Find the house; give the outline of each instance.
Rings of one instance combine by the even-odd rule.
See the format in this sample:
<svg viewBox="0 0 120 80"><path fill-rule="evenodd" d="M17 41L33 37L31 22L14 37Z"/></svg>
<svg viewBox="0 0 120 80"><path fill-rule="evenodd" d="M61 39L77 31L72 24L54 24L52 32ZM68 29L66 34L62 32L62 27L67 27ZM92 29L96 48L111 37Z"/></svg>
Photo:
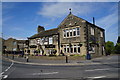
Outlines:
<svg viewBox="0 0 120 80"><path fill-rule="evenodd" d="M36 54L45 55L49 55L55 53L57 55L61 55L59 54L64 53L66 55L87 55L85 54L89 53L94 56L98 56L106 54L105 53L105 31L104 29L99 27L95 25L94 18L93 19L93 23L91 23L81 18L74 15L70 12L66 18L59 24L57 28L48 30L45 30L44 27L40 26L38 26L38 33L28 38L29 42L30 42L29 45L30 54L35 54L36 51L38 53Z"/></svg>
<svg viewBox="0 0 120 80"><path fill-rule="evenodd" d="M24 52L24 46L26 45L25 41L26 43L26 40L17 40L13 38L8 38L10 39L4 40L4 44L3 45L4 49L6 52L13 53L13 51L17 53Z"/></svg>
<svg viewBox="0 0 120 80"><path fill-rule="evenodd" d="M50 55L55 54L59 54L58 49L58 45L59 47L58 42L59 42L58 37L58 28L56 28L48 30L45 31L44 27L40 26L38 26L38 33L28 38L29 42L29 46L30 54L31 54L35 55L33 54L37 55L39 54L40 55L49 55L52 54Z"/></svg>

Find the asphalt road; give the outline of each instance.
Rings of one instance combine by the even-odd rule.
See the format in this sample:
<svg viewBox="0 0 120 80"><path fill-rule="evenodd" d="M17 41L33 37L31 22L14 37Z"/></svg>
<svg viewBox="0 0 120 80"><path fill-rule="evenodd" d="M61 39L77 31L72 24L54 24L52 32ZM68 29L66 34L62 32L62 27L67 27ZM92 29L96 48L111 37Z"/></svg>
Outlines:
<svg viewBox="0 0 120 80"><path fill-rule="evenodd" d="M47 65L49 66L41 65L42 66L38 65L24 64L23 64L11 62L12 61L3 60L2 74L1 72L2 76L3 74L2 78L6 80L16 80L16 78L18 78L22 80L27 79L32 80L36 79L40 80L44 79L42 80L119 80L118 77L118 71L120 68L118 65L118 56L109 56L107 57L108 58L104 57L100 59L98 59L92 60L93 64L85 65L68 65L70 66L64 65L59 65L61 66L55 65L56 66L52 65L52 66ZM96 64L99 63L101 64Z"/></svg>

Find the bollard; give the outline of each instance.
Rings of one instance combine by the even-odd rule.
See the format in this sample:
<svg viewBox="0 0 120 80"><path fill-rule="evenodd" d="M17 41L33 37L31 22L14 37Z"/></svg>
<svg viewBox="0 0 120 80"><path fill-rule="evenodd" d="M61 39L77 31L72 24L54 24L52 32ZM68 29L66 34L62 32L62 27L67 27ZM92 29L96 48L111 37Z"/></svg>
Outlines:
<svg viewBox="0 0 120 80"><path fill-rule="evenodd" d="M27 55L26 60L28 63L29 61L29 59Z"/></svg>
<svg viewBox="0 0 120 80"><path fill-rule="evenodd" d="M68 63L68 56L66 54L66 63Z"/></svg>
<svg viewBox="0 0 120 80"><path fill-rule="evenodd" d="M12 59L14 59L14 55L13 53Z"/></svg>

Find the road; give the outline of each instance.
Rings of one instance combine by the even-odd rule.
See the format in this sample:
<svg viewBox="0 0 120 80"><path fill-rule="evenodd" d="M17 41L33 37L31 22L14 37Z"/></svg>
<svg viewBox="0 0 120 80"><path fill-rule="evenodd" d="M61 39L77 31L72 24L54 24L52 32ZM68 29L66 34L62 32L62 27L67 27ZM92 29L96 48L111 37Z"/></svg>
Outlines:
<svg viewBox="0 0 120 80"><path fill-rule="evenodd" d="M36 80L36 79L41 80L43 79L48 80L94 80L92 79L97 80L119 80L118 77L118 71L120 68L118 65L118 56L108 56L106 59L106 57L98 59L92 60L93 64L85 65L81 65L81 63L77 63L80 65L50 65L52 66L48 65L38 65L24 64L12 62L7 60L3 60L2 74L1 72L2 76L3 74L3 79L8 80L11 78L11 80L16 80L16 78L21 78L23 80L29 78L29 80L30 80L30 77L33 80L35 79Z"/></svg>

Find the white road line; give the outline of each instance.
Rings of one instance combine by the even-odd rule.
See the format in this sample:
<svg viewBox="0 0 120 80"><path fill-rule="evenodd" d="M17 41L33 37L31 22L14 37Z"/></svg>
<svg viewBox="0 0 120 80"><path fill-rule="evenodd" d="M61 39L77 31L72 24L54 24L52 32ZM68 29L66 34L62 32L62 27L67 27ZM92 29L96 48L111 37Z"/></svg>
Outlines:
<svg viewBox="0 0 120 80"><path fill-rule="evenodd" d="M98 76L96 77L86 77L89 78L96 79L99 78L103 78L107 76Z"/></svg>
<svg viewBox="0 0 120 80"><path fill-rule="evenodd" d="M4 77L3 76L4 79L8 77L8 75L3 75Z"/></svg>
<svg viewBox="0 0 120 80"><path fill-rule="evenodd" d="M104 69L99 69L87 70L84 71L98 71L107 70L116 69L120 69L118 68L108 68Z"/></svg>
<svg viewBox="0 0 120 80"><path fill-rule="evenodd" d="M11 68L14 63L12 61L12 64L4 71L7 71Z"/></svg>
<svg viewBox="0 0 120 80"><path fill-rule="evenodd" d="M31 75L46 75L53 74L57 74L59 72L55 72L45 73L40 72L42 73L34 73Z"/></svg>
<svg viewBox="0 0 120 80"><path fill-rule="evenodd" d="M11 68L14 63L12 61L12 63L4 72L0 73L0 76L5 76L2 78L7 78L9 76L7 75L2 75Z"/></svg>
<svg viewBox="0 0 120 80"><path fill-rule="evenodd" d="M5 73L3 72L2 72L1 75Z"/></svg>

